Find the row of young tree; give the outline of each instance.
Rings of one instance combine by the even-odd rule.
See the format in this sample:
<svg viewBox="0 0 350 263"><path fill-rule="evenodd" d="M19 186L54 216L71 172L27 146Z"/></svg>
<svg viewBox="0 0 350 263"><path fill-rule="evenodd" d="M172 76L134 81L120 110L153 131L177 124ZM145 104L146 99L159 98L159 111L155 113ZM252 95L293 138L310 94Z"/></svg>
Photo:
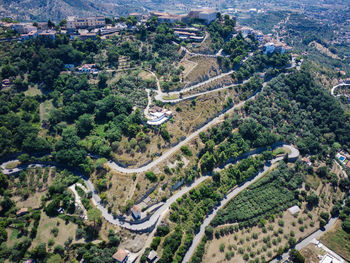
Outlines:
<svg viewBox="0 0 350 263"><path fill-rule="evenodd" d="M220 210L211 223L212 226L216 226L228 223L239 223L243 226L251 226L271 215L287 209L295 204L299 201L298 196L299 196L298 187L303 181L302 173L293 169L288 167L284 162L281 162L278 168L262 179L257 183L250 187L249 191L245 191L229 203L225 208Z"/></svg>

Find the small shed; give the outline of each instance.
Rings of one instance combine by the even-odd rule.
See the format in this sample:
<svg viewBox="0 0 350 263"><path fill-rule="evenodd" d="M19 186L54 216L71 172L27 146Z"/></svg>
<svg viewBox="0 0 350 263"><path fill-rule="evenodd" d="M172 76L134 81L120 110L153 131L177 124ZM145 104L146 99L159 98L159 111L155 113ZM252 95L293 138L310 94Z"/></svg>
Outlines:
<svg viewBox="0 0 350 263"><path fill-rule="evenodd" d="M159 261L159 259L156 251L152 250L153 251L150 251L147 257L147 261L150 263L155 263Z"/></svg>
<svg viewBox="0 0 350 263"><path fill-rule="evenodd" d="M289 208L288 211L293 215L300 212L302 210L298 207L300 206L295 205L295 206Z"/></svg>
<svg viewBox="0 0 350 263"><path fill-rule="evenodd" d="M135 220L137 220L141 218L141 209L138 205L134 205L131 210L132 215Z"/></svg>
<svg viewBox="0 0 350 263"><path fill-rule="evenodd" d="M17 210L16 216L19 217L24 215L28 213L28 208L21 208L18 212Z"/></svg>

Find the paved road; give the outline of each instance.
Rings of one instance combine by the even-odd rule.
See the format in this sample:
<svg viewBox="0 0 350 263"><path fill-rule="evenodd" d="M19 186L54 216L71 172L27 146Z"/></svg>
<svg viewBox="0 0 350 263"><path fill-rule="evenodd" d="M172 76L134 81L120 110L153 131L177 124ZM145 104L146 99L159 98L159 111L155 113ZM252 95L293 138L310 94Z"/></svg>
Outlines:
<svg viewBox="0 0 350 263"><path fill-rule="evenodd" d="M122 173L129 174L138 173L142 173L147 171L151 169L167 159L172 155L178 151L179 151L181 147L187 144L199 135L199 133L205 131L210 127L218 123L223 120L225 115L243 106L246 102L255 98L257 94L263 90L263 89L268 83L264 83L262 88L246 100L239 103L235 105L231 108L209 122L201 128L191 134L184 140L179 143L154 161L142 167L136 168L125 168L112 161L108 161L108 165L110 168Z"/></svg>
<svg viewBox="0 0 350 263"><path fill-rule="evenodd" d="M188 192L192 189L196 187L210 177L209 175L205 175L196 180L195 182L182 188L182 189L172 196L157 210L148 218L143 222L129 222L122 218L114 218L113 215L109 214L107 209L104 207L98 194L90 180L83 176L82 177L88 190L92 192L92 196L93 202L96 206L101 212L106 221L110 222L112 224L128 229L132 231L147 232L153 229L158 222L161 217L167 212L171 204L184 194ZM13 160L8 162L4 163L0 166L2 169L4 174L11 174L20 171L29 167L43 167L46 165L38 164L33 164L19 167L15 169L6 169L7 164L12 162L16 162L19 160ZM244 189L257 180L256 177L252 180L247 182L243 185L236 188L234 193L237 194ZM298 157L299 151L293 147L288 145L284 145L280 147L287 147L291 149L291 153L289 156L290 159ZM245 158L252 155L256 154L265 150L264 148L259 148L261 149L254 150L246 154L245 153ZM266 171L269 167L265 167L258 176ZM278 161L282 158L277 158L270 162L274 163Z"/></svg>
<svg viewBox="0 0 350 263"><path fill-rule="evenodd" d="M227 86L221 88L213 89L209 91L203 91L196 94L181 98L168 100L163 98L165 96L181 96L179 95L185 93L202 86L212 82L223 77L230 75L235 72L235 70L231 70L231 71L215 76L204 81L193 85L189 87L181 89L182 90L165 93L161 90L159 82L159 80L154 73L150 71L152 75L156 77L157 85L157 95L155 96L156 100L158 100L167 103L177 103L181 101L196 97L213 92L220 90L229 88L231 87L240 85L245 83L249 80L246 80L242 83L235 84ZM241 65L248 59L253 56L253 53L249 53L248 56L243 59L240 64Z"/></svg>
<svg viewBox="0 0 350 263"><path fill-rule="evenodd" d="M304 239L295 246L295 249L300 250L304 247L308 245L313 239L317 239L335 224L338 218L331 218L323 230L320 229L315 232L306 238ZM284 253L281 257L277 258L274 259L269 262L273 263L277 263L284 260L288 259L290 250L288 252Z"/></svg>
<svg viewBox="0 0 350 263"><path fill-rule="evenodd" d="M350 84L345 83L341 83L335 86L331 89L331 95L334 96L335 96L334 93L336 88L343 86L350 86ZM342 95L338 95L336 96L340 96Z"/></svg>
<svg viewBox="0 0 350 263"><path fill-rule="evenodd" d="M224 73L220 74L209 79L191 86L186 88L184 88L179 91L169 92L165 94L170 96L172 95L176 95L181 93L185 93L190 91L196 88L203 86L216 80L222 78L226 76L228 76L235 72L235 70L231 70L231 71Z"/></svg>
<svg viewBox="0 0 350 263"><path fill-rule="evenodd" d="M191 99L204 95L219 91L234 87L245 84L246 83L250 81L252 79L247 79L249 80L245 80L241 83L224 86L220 88L216 88L211 90L203 91L200 92L192 95L186 96L180 97L182 98L168 100L161 98L165 95L170 95L168 94L164 94L163 92L163 96L156 95L156 99L161 101L163 102L172 103L172 104L181 102L182 101ZM177 94L175 95L180 95L182 92L172 92L172 95Z"/></svg>
<svg viewBox="0 0 350 263"><path fill-rule="evenodd" d="M199 53L195 53L190 51L185 47L181 46L182 51L183 50L185 50L186 53L193 57L198 56L209 57L213 58L222 57L229 57L226 55L222 55L222 51L221 53L220 50L215 54L209 54Z"/></svg>
<svg viewBox="0 0 350 263"><path fill-rule="evenodd" d="M262 178L267 171L272 167L272 165L283 159L283 157L278 157L271 161L271 165L267 166L265 165L263 169L252 179L246 182L242 185L236 188L228 194L225 197L221 202L219 206L214 209L209 216L205 218L205 219L201 225L200 230L193 239L192 244L186 253L182 262L185 263L189 262L192 256L203 237L205 233L205 229L210 223L214 218L219 210L223 208L229 201L252 184ZM294 161L299 155L299 151L292 146L288 145L283 145L284 148L288 148L291 152L288 156L290 161ZM252 155L259 153L257 152L251 151Z"/></svg>
<svg viewBox="0 0 350 263"><path fill-rule="evenodd" d="M320 229L315 232L298 243L296 244L295 249L300 250L309 244L314 239L319 239L321 235L322 235L328 230L337 222L338 218L339 217L333 217L335 218L331 218L327 224L325 225L324 229ZM284 253L281 257L277 258L274 259L269 262L273 263L277 263L284 260L288 259L290 250L288 252ZM341 166L340 167L343 172L345 172ZM343 204L342 206L346 205L345 204L345 200Z"/></svg>

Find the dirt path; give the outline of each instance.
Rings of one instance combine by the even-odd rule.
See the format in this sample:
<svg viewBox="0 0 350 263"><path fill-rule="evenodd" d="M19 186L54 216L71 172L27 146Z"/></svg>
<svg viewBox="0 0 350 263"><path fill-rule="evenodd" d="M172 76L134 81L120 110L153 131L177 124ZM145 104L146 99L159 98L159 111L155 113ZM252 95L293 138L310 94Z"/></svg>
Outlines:
<svg viewBox="0 0 350 263"><path fill-rule="evenodd" d="M42 103L40 103L39 111L40 117L40 122L42 123L44 119L44 112L45 114L44 104Z"/></svg>

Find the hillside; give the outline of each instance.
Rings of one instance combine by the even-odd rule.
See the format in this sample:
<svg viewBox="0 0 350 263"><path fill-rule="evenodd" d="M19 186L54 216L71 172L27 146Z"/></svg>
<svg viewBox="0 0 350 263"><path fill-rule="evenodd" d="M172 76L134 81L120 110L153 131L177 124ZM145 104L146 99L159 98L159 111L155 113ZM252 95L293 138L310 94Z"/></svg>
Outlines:
<svg viewBox="0 0 350 263"><path fill-rule="evenodd" d="M0 0L0 16L9 16L21 20L46 20L51 19L55 21L58 21L72 15L84 16L89 15L126 15L131 7L123 3L123 1L108 1L76 0L26 0L20 1Z"/></svg>

